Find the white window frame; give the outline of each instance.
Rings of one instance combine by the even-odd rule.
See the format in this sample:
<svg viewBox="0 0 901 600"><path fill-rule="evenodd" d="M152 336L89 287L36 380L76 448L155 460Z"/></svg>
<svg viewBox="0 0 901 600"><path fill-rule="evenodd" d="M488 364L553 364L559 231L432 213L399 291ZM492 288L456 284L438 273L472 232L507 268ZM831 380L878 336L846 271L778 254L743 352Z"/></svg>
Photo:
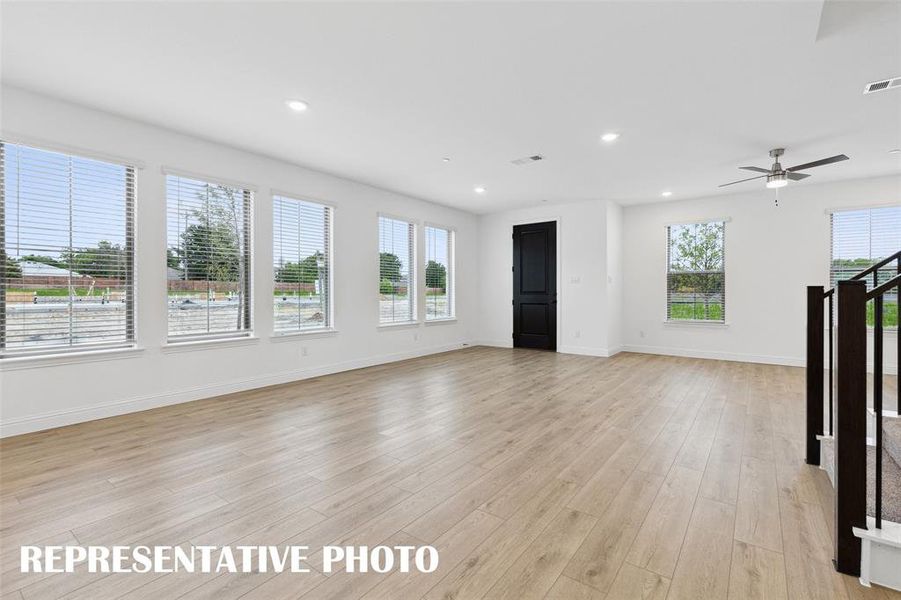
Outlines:
<svg viewBox="0 0 901 600"><path fill-rule="evenodd" d="M425 311L425 323L434 323L446 321L453 321L457 319L456 308L456 228L431 222L423 222L423 270L422 279L423 291L427 293L426 268L428 261L428 255L427 228L438 229L446 231L448 235L448 246L447 251L448 261L446 277L449 315L440 317L428 317L427 296L423 300Z"/></svg>
<svg viewBox="0 0 901 600"><path fill-rule="evenodd" d="M165 215L164 224L164 245L168 251L168 187L169 177L181 178L238 189L250 196L244 198L244 217L245 225L249 225L249 232L245 232L247 284L245 285L247 301L246 329L225 332L180 334L172 336L169 332L168 305L169 301L167 268L163 273L164 304L167 308L166 323L166 341L164 346L172 350L207 347L211 343L224 347L229 345L229 341L251 340L255 341L254 332L255 321L254 317L255 305L254 293L255 289L255 213L257 186L230 179L207 175L167 166L163 166L161 170L163 176L164 209Z"/></svg>
<svg viewBox="0 0 901 600"><path fill-rule="evenodd" d="M272 222L273 226L272 235L273 253L276 233L274 227L275 198L318 205L328 209L328 217L329 223L326 242L327 250L328 274L326 284L328 288L326 309L328 313L326 320L327 325L323 327L300 328L295 331L277 331L275 327L274 304L273 313L272 334L274 338L283 338L295 336L312 336L319 334L337 332L334 294L335 266L334 237L336 208L334 204L292 193L272 190L271 195ZM273 270L273 292L275 284L275 274Z"/></svg>
<svg viewBox="0 0 901 600"><path fill-rule="evenodd" d="M376 227L377 236L376 245L376 273L379 286L381 282L381 249L380 245L381 239L381 220L385 219L407 223L413 229L410 235L411 245L410 252L408 286L408 295L411 304L410 309L411 319L406 321L382 321L380 306L380 292L377 296L377 319L378 327L385 328L415 326L421 323L419 314L420 304L418 297L420 288L419 280L421 271L418 267L419 253L419 241L421 225L417 220L389 213L377 212Z"/></svg>
<svg viewBox="0 0 901 600"><path fill-rule="evenodd" d="M845 206L837 208L830 208L826 210L828 231L828 246L827 251L828 257L827 280L826 290L833 286L837 287L837 281L833 283L834 243L834 215L838 213L869 211L892 208L899 209L901 204L893 203L880 203L855 206ZM883 331L895 336L899 330L898 326L883 325ZM867 289L872 289L873 277L868 276L862 279L866 284ZM894 263L889 263L880 269L884 269L894 274ZM838 302L834 302L832 319L837 319ZM875 326L867 324L867 329L872 330ZM901 298L898 298L899 310L901 310Z"/></svg>
<svg viewBox="0 0 901 600"><path fill-rule="evenodd" d="M137 174L143 167L142 163L74 147L68 147L15 135L4 135L0 142L3 146L12 145L29 148L34 150L119 166L125 168L126 186L126 235L125 247L131 249L127 254L125 336L122 340L49 345L40 347L15 349L6 352L6 292L0 288L0 362L21 359L54 360L55 355L60 357L75 355L89 356L116 350L125 351L137 348L138 339L137 248L137 215L138 181ZM4 213L6 204L4 198L6 182L0 198L0 261L6 258ZM8 171L5 164L6 158L4 149L4 179Z"/></svg>
<svg viewBox="0 0 901 600"><path fill-rule="evenodd" d="M666 245L664 255L664 317L663 322L668 325L687 325L725 327L730 323L726 320L727 298L727 292L726 233L727 225L731 220L730 216L721 218L701 218L667 223L664 227L664 239ZM723 237L722 241L723 263L722 271L723 277L722 312L722 319L717 320L711 319L670 319L669 285L670 267L670 232L672 227L690 225L701 225L710 223L723 223Z"/></svg>

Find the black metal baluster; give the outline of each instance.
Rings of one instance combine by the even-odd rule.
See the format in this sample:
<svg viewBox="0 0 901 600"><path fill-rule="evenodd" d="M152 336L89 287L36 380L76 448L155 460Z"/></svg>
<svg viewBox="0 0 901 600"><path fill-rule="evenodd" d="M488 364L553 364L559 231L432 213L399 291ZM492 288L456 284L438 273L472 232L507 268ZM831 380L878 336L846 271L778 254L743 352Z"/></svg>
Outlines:
<svg viewBox="0 0 901 600"><path fill-rule="evenodd" d="M834 386L834 369L833 346L833 339L834 335L833 330L833 313L834 315L833 304L834 292L828 295L828 330L829 340L828 344L829 378L829 390L828 394L829 406L828 414L829 424L829 436L833 437L833 410L834 402L833 398Z"/></svg>
<svg viewBox="0 0 901 600"><path fill-rule="evenodd" d="M876 415L875 436L876 441L875 474L875 514L876 528L881 530L882 518L882 438L883 376L883 295L877 295L874 300L874 410Z"/></svg>

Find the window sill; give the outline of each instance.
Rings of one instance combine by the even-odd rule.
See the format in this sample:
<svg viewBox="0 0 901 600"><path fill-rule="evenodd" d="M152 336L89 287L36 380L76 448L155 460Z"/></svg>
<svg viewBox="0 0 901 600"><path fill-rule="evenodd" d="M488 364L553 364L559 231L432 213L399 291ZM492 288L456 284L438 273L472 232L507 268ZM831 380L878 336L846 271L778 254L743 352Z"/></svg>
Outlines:
<svg viewBox="0 0 901 600"><path fill-rule="evenodd" d="M96 350L78 350L51 354L16 356L0 359L0 371L6 371L57 366L133 358L144 352L144 347L128 346L127 347L111 348Z"/></svg>
<svg viewBox="0 0 901 600"><path fill-rule="evenodd" d="M281 333L274 334L269 338L271 342L281 342L296 341L300 339L310 339L331 337L337 334L339 331L333 328L319 328L301 331Z"/></svg>
<svg viewBox="0 0 901 600"><path fill-rule="evenodd" d="M457 317L447 317L445 318L440 318L428 319L424 322L426 326L432 325L453 324L457 322Z"/></svg>
<svg viewBox="0 0 901 600"><path fill-rule="evenodd" d="M231 347L238 347L256 344L260 341L260 338L251 336L245 336L241 337L234 337L211 339L206 339L192 340L169 342L161 347L163 353L171 353L188 352L196 350L224 348Z"/></svg>
<svg viewBox="0 0 901 600"><path fill-rule="evenodd" d="M414 328L420 325L420 321L404 321L406 322L386 323L381 323L376 327L380 330L402 329L409 328Z"/></svg>
<svg viewBox="0 0 901 600"><path fill-rule="evenodd" d="M726 328L730 326L730 322L716 321L694 320L664 320L663 323L667 326L680 326L693 327Z"/></svg>

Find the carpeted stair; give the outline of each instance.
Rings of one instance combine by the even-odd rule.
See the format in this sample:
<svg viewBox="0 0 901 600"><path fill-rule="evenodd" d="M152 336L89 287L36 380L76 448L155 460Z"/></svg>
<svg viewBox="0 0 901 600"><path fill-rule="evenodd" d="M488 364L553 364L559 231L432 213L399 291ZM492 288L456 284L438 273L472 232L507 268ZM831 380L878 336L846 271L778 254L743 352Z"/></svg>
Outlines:
<svg viewBox="0 0 901 600"><path fill-rule="evenodd" d="M883 471L882 475L883 495L882 517L886 520L901 524L901 418L883 418ZM875 516L875 470L876 448L868 445L867 465L867 511L869 516ZM822 440L823 460L824 466L830 478L834 483L834 440L827 438Z"/></svg>

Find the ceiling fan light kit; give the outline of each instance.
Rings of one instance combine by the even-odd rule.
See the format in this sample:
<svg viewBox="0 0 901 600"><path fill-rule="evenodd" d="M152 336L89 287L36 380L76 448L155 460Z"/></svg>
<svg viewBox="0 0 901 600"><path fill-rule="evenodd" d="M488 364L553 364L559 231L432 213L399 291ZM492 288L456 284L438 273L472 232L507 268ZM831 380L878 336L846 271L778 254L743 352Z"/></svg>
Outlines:
<svg viewBox="0 0 901 600"><path fill-rule="evenodd" d="M767 180L766 187L771 189L785 187L788 182L785 172L782 172L767 176Z"/></svg>

